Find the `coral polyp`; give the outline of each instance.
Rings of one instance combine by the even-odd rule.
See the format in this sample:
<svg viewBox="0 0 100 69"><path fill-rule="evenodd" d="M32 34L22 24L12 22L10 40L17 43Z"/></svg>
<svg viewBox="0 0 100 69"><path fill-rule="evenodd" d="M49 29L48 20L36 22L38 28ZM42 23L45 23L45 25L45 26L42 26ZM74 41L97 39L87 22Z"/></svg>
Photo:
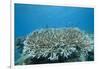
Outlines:
<svg viewBox="0 0 100 69"><path fill-rule="evenodd" d="M91 44L91 39L87 33L86 35L84 31L83 33L80 29L76 28L50 28L46 29L42 29L34 31L27 36L25 41L24 42L24 46L22 56L24 56L24 57L23 61L19 62L21 63L21 62L25 64L27 64L26 59L31 59L29 58L35 59L33 58L40 59L42 56L42 58L46 58L48 60L52 61L56 61L60 59L59 57L62 57L60 56L64 57L64 60L67 61L74 55L74 57L76 56L77 58L70 60L73 61L71 60L76 61L74 60L79 61L85 61L86 59L87 54L88 56L88 51L94 49L92 48L93 49L89 48L92 46L93 42Z"/></svg>

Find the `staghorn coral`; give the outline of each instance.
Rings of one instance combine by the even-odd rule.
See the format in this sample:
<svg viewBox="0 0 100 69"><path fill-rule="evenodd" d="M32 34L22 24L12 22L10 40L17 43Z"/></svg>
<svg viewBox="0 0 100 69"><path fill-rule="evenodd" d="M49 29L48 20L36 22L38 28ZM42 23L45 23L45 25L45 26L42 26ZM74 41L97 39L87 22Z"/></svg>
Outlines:
<svg viewBox="0 0 100 69"><path fill-rule="evenodd" d="M73 53L77 55L77 60L80 61L85 61L86 59L87 54L88 56L88 51L90 51L94 48L92 48L93 46L93 42L91 42L91 40L89 36L83 32L79 31L81 30L77 28L49 28L47 29L42 29L34 31L27 36L25 41L24 42L24 46L25 44L23 51L22 57L18 62L20 61L21 64L28 64L29 60L28 61L27 63L26 61L27 59L34 58L40 59L42 57L47 57L47 59L53 61L51 60L55 61L53 60L59 60L59 56L62 56L67 59L64 60L67 61L72 57L69 56L73 55Z"/></svg>

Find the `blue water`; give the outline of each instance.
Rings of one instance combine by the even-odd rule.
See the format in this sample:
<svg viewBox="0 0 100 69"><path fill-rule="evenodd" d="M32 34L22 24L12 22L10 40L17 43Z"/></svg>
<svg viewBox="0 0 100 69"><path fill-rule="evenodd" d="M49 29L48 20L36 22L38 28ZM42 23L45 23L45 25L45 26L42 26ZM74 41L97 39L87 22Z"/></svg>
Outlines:
<svg viewBox="0 0 100 69"><path fill-rule="evenodd" d="M92 8L75 7L61 6L53 6L43 5L39 5L23 4L15 4L15 35L18 36L22 36L26 35L36 29L45 28L53 28L51 27L55 28L68 27L77 27L81 29L87 31L85 32L89 32L93 33L94 31L94 9Z"/></svg>

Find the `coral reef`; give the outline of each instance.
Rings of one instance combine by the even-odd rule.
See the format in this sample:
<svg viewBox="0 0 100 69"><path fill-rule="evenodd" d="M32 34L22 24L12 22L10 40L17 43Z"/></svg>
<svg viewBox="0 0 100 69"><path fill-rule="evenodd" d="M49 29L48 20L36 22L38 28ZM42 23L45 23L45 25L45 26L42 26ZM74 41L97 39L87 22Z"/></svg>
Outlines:
<svg viewBox="0 0 100 69"><path fill-rule="evenodd" d="M23 43L25 39L25 37L16 37L15 40L15 61L20 58L23 51L24 43Z"/></svg>
<svg viewBox="0 0 100 69"><path fill-rule="evenodd" d="M93 55L93 51L94 47L93 49L94 44L93 39L93 35L86 34L86 33L77 28L49 28L47 29L42 29L34 31L27 36L23 44L24 44L23 52L22 53L21 58L18 60L17 60L16 64L29 64L44 63L48 63L61 62L82 61L86 61L88 58L90 52L91 55L91 51Z"/></svg>

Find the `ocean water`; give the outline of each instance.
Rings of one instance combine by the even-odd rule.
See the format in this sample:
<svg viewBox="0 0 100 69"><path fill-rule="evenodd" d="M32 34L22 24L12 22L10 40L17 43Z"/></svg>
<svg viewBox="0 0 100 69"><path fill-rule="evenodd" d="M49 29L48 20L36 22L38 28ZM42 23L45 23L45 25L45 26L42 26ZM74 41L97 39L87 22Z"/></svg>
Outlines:
<svg viewBox="0 0 100 69"><path fill-rule="evenodd" d="M15 17L15 36L24 36L37 29L46 28L54 28L69 27L77 27L83 30L84 31L91 33L95 32L94 31L94 8L77 7L61 6L57 6L43 5L39 5L23 4L15 4L15 15L14 13Z"/></svg>
<svg viewBox="0 0 100 69"><path fill-rule="evenodd" d="M15 17L13 18L15 18L14 22L15 26L15 37L17 40L15 42L15 62L20 58L23 48L24 45L23 44L24 38L25 40L24 36L26 36L31 32L38 29L45 28L45 29L48 28L61 28L65 27L67 28L72 27L76 27L88 33L92 33L93 35L94 31L94 8L78 7L62 6L57 6L43 5L39 5L23 4L19 4L17 3L13 6L15 7L14 12Z"/></svg>

